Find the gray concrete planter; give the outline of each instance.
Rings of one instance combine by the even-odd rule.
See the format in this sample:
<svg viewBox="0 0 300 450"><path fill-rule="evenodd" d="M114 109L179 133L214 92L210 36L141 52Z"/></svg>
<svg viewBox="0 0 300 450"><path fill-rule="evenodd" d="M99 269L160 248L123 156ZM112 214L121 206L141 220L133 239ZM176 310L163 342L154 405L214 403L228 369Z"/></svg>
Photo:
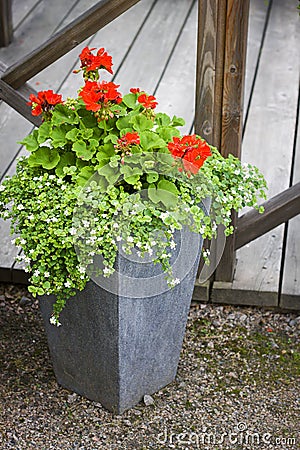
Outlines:
<svg viewBox="0 0 300 450"><path fill-rule="evenodd" d="M176 373L198 266L202 241L200 236L191 233L190 242L184 242L185 249L182 259L176 270L187 272L181 282L173 288L152 296L142 296L140 288L135 299L122 275L118 277L118 293L111 293L93 281L89 282L84 290L68 301L60 319L62 326L57 328L49 323L54 297L47 296L40 299L40 306L43 317L55 374L59 384L68 389L100 403L109 410L115 413L121 413L140 402L145 394L153 394L174 380ZM117 263L120 273L124 270L126 274L130 273L133 278L140 279L139 285L143 286L146 275L154 280L160 269L151 263L139 264L127 261L120 255ZM179 256L174 253L174 261ZM128 296L128 288L132 294Z"/></svg>

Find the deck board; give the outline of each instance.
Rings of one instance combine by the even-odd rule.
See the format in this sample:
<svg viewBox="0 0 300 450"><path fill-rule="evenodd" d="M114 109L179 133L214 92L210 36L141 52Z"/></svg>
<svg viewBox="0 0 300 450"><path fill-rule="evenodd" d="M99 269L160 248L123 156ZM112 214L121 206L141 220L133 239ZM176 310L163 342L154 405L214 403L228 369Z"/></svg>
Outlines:
<svg viewBox="0 0 300 450"><path fill-rule="evenodd" d="M268 198L289 187L290 174L293 149L293 143L298 94L297 89L299 78L299 63L298 54L299 30L293 4L279 0L274 0L258 73L246 130L243 143L242 156L243 160L257 165L264 172L269 187ZM284 226L282 225L237 251L238 261L233 285L234 289L272 292L276 296L278 291ZM285 44L289 38L289 45Z"/></svg>
<svg viewBox="0 0 300 450"><path fill-rule="evenodd" d="M138 4L30 80L34 88L38 90L51 88L62 93L64 97L74 94L82 82L81 76L72 73L74 67L78 66L78 54L84 45L96 47L105 47L114 59L115 82L121 85L119 90L124 93L131 87L140 87L156 95L159 102L158 110L183 117L187 121L182 133L191 132L194 116L196 50L197 4L196 0L141 0ZM260 0L251 0L246 72L244 111L248 113L242 153L245 161L257 164L267 177L270 188L269 197L288 187L292 156L298 90L299 64L297 45L299 38L298 17L288 0L274 0L261 54L260 49L267 17L268 3ZM220 302L227 296L228 302L273 305L277 304L281 254L283 245L283 224L239 251L235 278L224 298L223 285L213 291L213 301ZM18 24L14 41L9 48L0 50L0 57L10 62L18 58L22 53L39 44L38 38L43 28L44 34L43 39L78 16L98 1L94 0L66 0L57 6L59 13L51 13L42 28L43 15L47 13L50 2L44 2L31 14L25 17L35 0L15 0L14 22ZM22 139L33 126L3 102L0 106L0 178L4 173L13 174L16 166L15 156L26 152L16 141ZM299 216L290 221L286 251L286 265L284 269L283 294L288 303L299 294L299 283L300 225ZM21 264L13 262L18 251L11 243L8 223L0 222L0 280L8 279L15 282L25 280ZM294 182L299 179L300 150L298 137L296 168ZM33 24L38 24L38 30L26 36ZM55 7L51 1L51 8L55 9L59 2L55 0ZM16 11L16 4L22 5L20 11ZM104 79L111 79L110 74L105 74Z"/></svg>
<svg viewBox="0 0 300 450"><path fill-rule="evenodd" d="M300 304L300 214L288 222L288 233L287 237L285 265L284 266L281 299L281 306L288 308L294 308L295 303ZM300 181L300 127L298 127L298 132L296 146L296 151L293 178L293 184L294 184Z"/></svg>

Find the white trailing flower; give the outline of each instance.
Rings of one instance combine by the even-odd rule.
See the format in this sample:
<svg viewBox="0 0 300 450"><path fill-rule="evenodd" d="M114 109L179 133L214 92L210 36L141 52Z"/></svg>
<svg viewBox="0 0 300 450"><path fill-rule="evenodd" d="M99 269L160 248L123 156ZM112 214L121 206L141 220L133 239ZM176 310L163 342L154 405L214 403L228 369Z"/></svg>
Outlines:
<svg viewBox="0 0 300 450"><path fill-rule="evenodd" d="M0 188L0 192L2 192L7 188L3 185L1 185Z"/></svg>
<svg viewBox="0 0 300 450"><path fill-rule="evenodd" d="M64 286L68 288L72 287L71 286L71 284L69 280L68 279L65 283L64 281Z"/></svg>
<svg viewBox="0 0 300 450"><path fill-rule="evenodd" d="M175 241L171 240L170 243L170 247L171 249L175 249L176 248L176 244Z"/></svg>
<svg viewBox="0 0 300 450"><path fill-rule="evenodd" d="M160 214L160 218L163 220L164 220L170 216L168 215L170 215L168 211L166 212L164 212Z"/></svg>
<svg viewBox="0 0 300 450"><path fill-rule="evenodd" d="M50 276L50 274L47 270L45 273L44 271L44 276L45 278L49 278Z"/></svg>
<svg viewBox="0 0 300 450"><path fill-rule="evenodd" d="M177 279L172 279L174 280L170 281L169 285L171 285L169 286L173 288L174 287L180 283L180 279L179 278L175 278Z"/></svg>
<svg viewBox="0 0 300 450"><path fill-rule="evenodd" d="M113 228L119 228L119 225L116 221L113 225Z"/></svg>
<svg viewBox="0 0 300 450"><path fill-rule="evenodd" d="M40 271L37 269L33 272L33 276L39 277L38 276L40 275Z"/></svg>
<svg viewBox="0 0 300 450"><path fill-rule="evenodd" d="M78 266L78 269L79 273L84 274L85 274L86 270L85 267L81 266Z"/></svg>
<svg viewBox="0 0 300 450"><path fill-rule="evenodd" d="M17 207L18 210L24 210L25 209L23 204L19 204Z"/></svg>
<svg viewBox="0 0 300 450"><path fill-rule="evenodd" d="M117 242L119 242L123 239L122 238L121 236L117 236L116 239Z"/></svg>
<svg viewBox="0 0 300 450"><path fill-rule="evenodd" d="M72 227L69 229L70 234L72 235L76 235L77 231L76 228Z"/></svg>
<svg viewBox="0 0 300 450"><path fill-rule="evenodd" d="M62 325L61 324L58 320L58 319L53 316L51 316L50 321L49 319L50 324L54 325L58 327Z"/></svg>
<svg viewBox="0 0 300 450"><path fill-rule="evenodd" d="M127 238L127 242L132 243L134 242L134 238L132 236L128 236Z"/></svg>

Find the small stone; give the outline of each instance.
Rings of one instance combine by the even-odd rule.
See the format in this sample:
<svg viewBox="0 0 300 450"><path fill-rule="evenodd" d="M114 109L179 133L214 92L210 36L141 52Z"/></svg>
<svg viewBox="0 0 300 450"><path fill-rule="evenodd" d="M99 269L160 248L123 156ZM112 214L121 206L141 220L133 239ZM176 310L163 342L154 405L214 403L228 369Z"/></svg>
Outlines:
<svg viewBox="0 0 300 450"><path fill-rule="evenodd" d="M68 403L73 403L76 399L77 398L77 394L75 393L68 395L68 400L67 398Z"/></svg>
<svg viewBox="0 0 300 450"><path fill-rule="evenodd" d="M247 315L245 314L241 314L239 318L240 323L241 322L245 322L247 319Z"/></svg>
<svg viewBox="0 0 300 450"><path fill-rule="evenodd" d="M31 304L31 299L27 298L29 297L23 296L22 296L20 300L19 305L23 307L24 306L29 305L27 304Z"/></svg>
<svg viewBox="0 0 300 450"><path fill-rule="evenodd" d="M209 343L208 341L207 347L211 349L214 349L214 343L215 342L211 341Z"/></svg>
<svg viewBox="0 0 300 450"><path fill-rule="evenodd" d="M144 395L143 402L144 400L144 403L146 406L150 406L154 404L154 400L152 396L148 395Z"/></svg>
<svg viewBox="0 0 300 450"><path fill-rule="evenodd" d="M237 374L233 372L229 372L228 374L228 378L229 377L237 379L238 378Z"/></svg>
<svg viewBox="0 0 300 450"><path fill-rule="evenodd" d="M124 425L131 427L132 425L132 424L128 419L124 419L123 422Z"/></svg>

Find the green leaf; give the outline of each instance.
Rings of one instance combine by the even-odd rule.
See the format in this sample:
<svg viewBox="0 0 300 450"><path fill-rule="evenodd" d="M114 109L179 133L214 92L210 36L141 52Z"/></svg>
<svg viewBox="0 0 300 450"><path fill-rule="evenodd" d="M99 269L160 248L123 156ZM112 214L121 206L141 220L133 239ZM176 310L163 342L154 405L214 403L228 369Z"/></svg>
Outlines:
<svg viewBox="0 0 300 450"><path fill-rule="evenodd" d="M114 156L115 154L114 146L110 143L107 143L99 147L99 151L97 152L96 157L99 162L101 167L109 163L110 158Z"/></svg>
<svg viewBox="0 0 300 450"><path fill-rule="evenodd" d="M51 122L47 121L43 123L42 123L38 129L38 135L37 139L40 144L44 142L48 139L49 139L52 128L52 126Z"/></svg>
<svg viewBox="0 0 300 450"><path fill-rule="evenodd" d="M66 135L71 128L71 127L63 125L59 127L54 127L51 132L52 144L54 148L63 147L67 142Z"/></svg>
<svg viewBox="0 0 300 450"><path fill-rule="evenodd" d="M152 120L147 118L145 115L141 114L140 114L132 117L131 122L134 129L140 133L146 130L151 130L149 129L153 128L153 122Z"/></svg>
<svg viewBox="0 0 300 450"><path fill-rule="evenodd" d="M38 139L38 132L39 131L35 130L34 131L23 139L24 140L17 142L20 144L25 145L26 149L31 152L32 152L36 151L39 147Z"/></svg>
<svg viewBox="0 0 300 450"><path fill-rule="evenodd" d="M98 169L98 173L103 176L105 177L105 178L108 182L111 185L115 184L115 183L119 178L120 174L118 170L119 169L113 168L107 164L106 165Z"/></svg>
<svg viewBox="0 0 300 450"><path fill-rule="evenodd" d="M136 105L136 95L132 93L129 93L123 97L123 103L127 106L132 109L134 109Z"/></svg>
<svg viewBox="0 0 300 450"><path fill-rule="evenodd" d="M124 178L125 182L129 184L134 185L139 181L140 177L139 175L133 175L131 176L125 176Z"/></svg>
<svg viewBox="0 0 300 450"><path fill-rule="evenodd" d="M164 139L165 142L170 142L172 141L174 136L180 137L180 133L179 130L173 127L159 127L157 130L157 132L162 139Z"/></svg>
<svg viewBox="0 0 300 450"><path fill-rule="evenodd" d="M52 114L52 120L53 124L58 125L66 123L70 124L74 124L79 122L79 121L74 111L68 107L62 104L59 104L54 107Z"/></svg>
<svg viewBox="0 0 300 450"><path fill-rule="evenodd" d="M146 178L148 183L154 183L158 180L159 176L160 175L156 172L150 172L148 173Z"/></svg>
<svg viewBox="0 0 300 450"><path fill-rule="evenodd" d="M82 138L87 140L93 136L93 129L87 128L86 129L82 129L81 128L80 133L82 137Z"/></svg>
<svg viewBox="0 0 300 450"><path fill-rule="evenodd" d="M117 126L118 130L121 130L125 128L131 128L131 118L132 118L129 114L128 116L122 117L118 119L116 123L116 128Z"/></svg>
<svg viewBox="0 0 300 450"><path fill-rule="evenodd" d="M62 177L65 175L64 168L72 166L74 166L76 161L75 156L73 152L68 152L61 155L60 156L60 160L56 167L56 168L55 172L57 176Z"/></svg>
<svg viewBox="0 0 300 450"><path fill-rule="evenodd" d="M179 195L179 192L175 184L176 183L174 183L163 178L163 179L160 180L157 186L158 188L169 192L177 196Z"/></svg>
<svg viewBox="0 0 300 450"><path fill-rule="evenodd" d="M118 136L112 133L110 134L109 134L104 138L103 142L106 143L110 142L114 144L117 144L118 138Z"/></svg>
<svg viewBox="0 0 300 450"><path fill-rule="evenodd" d="M140 134L140 139L142 148L147 151L154 148L162 148L166 147L166 144L164 140L160 138L157 134L151 131L145 131Z"/></svg>
<svg viewBox="0 0 300 450"><path fill-rule="evenodd" d="M157 187L153 184L149 185L148 190L148 194L149 198L152 202L156 204L160 202L168 209L176 208L178 197L178 191L174 183L170 182L164 179L158 183Z"/></svg>
<svg viewBox="0 0 300 450"><path fill-rule="evenodd" d="M85 141L79 140L75 142L74 141L72 148L75 152L78 158L79 158L86 161L90 160L93 156L94 152L91 149L87 148Z"/></svg>
<svg viewBox="0 0 300 450"><path fill-rule="evenodd" d="M185 124L185 120L182 118L177 117L174 115L172 119L172 125L175 126L184 126Z"/></svg>
<svg viewBox="0 0 300 450"><path fill-rule="evenodd" d="M67 132L65 136L67 139L73 141L71 142L76 142L77 138L78 140L79 129L75 128L72 128L71 130Z"/></svg>
<svg viewBox="0 0 300 450"><path fill-rule="evenodd" d="M155 117L155 122L160 126L167 126L171 123L171 119L170 118L167 114L163 113L157 113Z"/></svg>
<svg viewBox="0 0 300 450"><path fill-rule="evenodd" d="M31 154L27 161L29 166L34 167L42 166L44 168L50 170L57 166L58 163L60 159L60 157L57 151L58 150L51 149L47 147L42 147L35 152Z"/></svg>
<svg viewBox="0 0 300 450"><path fill-rule="evenodd" d="M84 186L90 178L94 175L95 171L93 167L89 166L87 166L82 168L76 178L75 178L78 185L80 186Z"/></svg>

